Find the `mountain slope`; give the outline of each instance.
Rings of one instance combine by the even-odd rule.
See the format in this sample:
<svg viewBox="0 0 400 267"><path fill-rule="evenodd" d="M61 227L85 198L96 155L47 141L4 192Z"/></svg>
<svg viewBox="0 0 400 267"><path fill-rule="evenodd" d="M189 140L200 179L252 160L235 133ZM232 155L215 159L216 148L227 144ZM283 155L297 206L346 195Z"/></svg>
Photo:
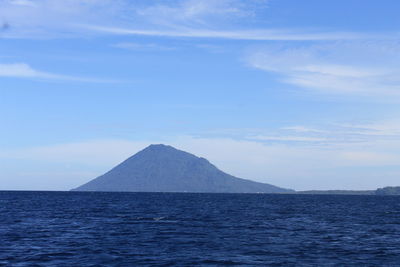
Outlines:
<svg viewBox="0 0 400 267"><path fill-rule="evenodd" d="M151 145L126 160L105 174L73 190L76 191L120 191L143 192L204 192L227 193L273 193L290 192L291 190L281 188L268 184L255 182L235 177L225 173L218 169L204 158L200 158L186 152L178 150L170 146L162 145Z"/></svg>

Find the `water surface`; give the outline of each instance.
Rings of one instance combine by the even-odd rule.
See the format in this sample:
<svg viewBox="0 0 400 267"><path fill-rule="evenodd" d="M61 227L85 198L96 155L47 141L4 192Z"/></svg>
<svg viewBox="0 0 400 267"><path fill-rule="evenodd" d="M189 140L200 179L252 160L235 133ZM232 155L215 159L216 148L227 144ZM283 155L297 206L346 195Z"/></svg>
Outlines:
<svg viewBox="0 0 400 267"><path fill-rule="evenodd" d="M375 266L400 266L400 197L392 196L289 195L245 194L122 193L78 192L13 192L1 191L0 196L0 266L134 266L153 265L157 266L230 265L238 266L242 265L323 266L347 266L352 265Z"/></svg>

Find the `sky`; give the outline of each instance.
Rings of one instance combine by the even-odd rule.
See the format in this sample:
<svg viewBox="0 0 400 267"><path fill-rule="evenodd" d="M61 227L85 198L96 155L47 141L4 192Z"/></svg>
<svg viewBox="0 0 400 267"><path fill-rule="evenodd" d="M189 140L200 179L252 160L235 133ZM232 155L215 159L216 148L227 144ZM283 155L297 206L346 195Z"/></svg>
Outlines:
<svg viewBox="0 0 400 267"><path fill-rule="evenodd" d="M337 0L333 1L305 0L62 0L0 0L0 190L68 190L97 177L125 159L151 144L164 143L206 158L222 170L239 177L299 190L322 189L374 189L378 187L400 185L400 20L398 16L400 0Z"/></svg>

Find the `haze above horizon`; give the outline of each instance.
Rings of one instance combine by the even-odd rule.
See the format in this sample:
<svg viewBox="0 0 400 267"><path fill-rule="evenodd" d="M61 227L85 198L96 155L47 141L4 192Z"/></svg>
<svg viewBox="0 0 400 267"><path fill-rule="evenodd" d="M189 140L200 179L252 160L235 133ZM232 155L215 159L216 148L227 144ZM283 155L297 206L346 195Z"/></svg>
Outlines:
<svg viewBox="0 0 400 267"><path fill-rule="evenodd" d="M296 190L333 189L363 190L399 184L400 170L400 21L398 17L400 2L396 0L374 1L370 0L306 1L282 0L133 0L1 0L0 5L0 152L0 190L68 190L94 178L150 144L165 143L205 158L232 175Z"/></svg>

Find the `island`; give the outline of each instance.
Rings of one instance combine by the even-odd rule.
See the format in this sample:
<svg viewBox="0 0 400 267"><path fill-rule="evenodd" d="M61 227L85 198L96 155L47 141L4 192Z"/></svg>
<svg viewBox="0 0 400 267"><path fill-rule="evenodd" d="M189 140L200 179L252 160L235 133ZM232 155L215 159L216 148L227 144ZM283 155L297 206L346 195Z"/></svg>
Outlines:
<svg viewBox="0 0 400 267"><path fill-rule="evenodd" d="M159 144L156 145L151 145L126 160L106 173L72 190L73 191L96 191L129 192L181 192L204 193L287 193L295 191L268 184L235 177L222 171L205 159L167 145Z"/></svg>

